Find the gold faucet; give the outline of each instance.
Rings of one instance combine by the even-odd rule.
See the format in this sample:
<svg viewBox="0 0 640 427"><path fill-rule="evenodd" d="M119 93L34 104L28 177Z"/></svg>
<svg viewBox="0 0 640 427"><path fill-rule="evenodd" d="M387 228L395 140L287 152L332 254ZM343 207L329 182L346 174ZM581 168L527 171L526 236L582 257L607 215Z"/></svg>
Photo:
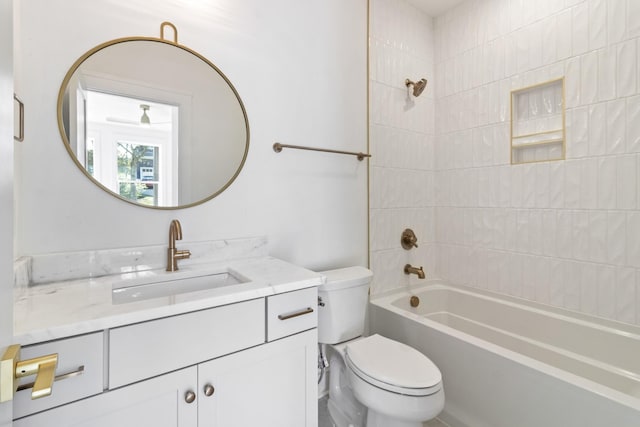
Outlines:
<svg viewBox="0 0 640 427"><path fill-rule="evenodd" d="M182 240L182 231L180 222L176 219L173 219L170 225L169 234L169 245L167 255L167 266L166 271L178 271L177 260L181 259L185 259L190 258L191 254L189 250L177 250L176 247L175 240Z"/></svg>
<svg viewBox="0 0 640 427"><path fill-rule="evenodd" d="M425 274L422 266L418 268L419 267L414 267L409 264L406 264L404 268L404 273L408 275L411 274L415 274L417 275L419 279L425 279Z"/></svg>

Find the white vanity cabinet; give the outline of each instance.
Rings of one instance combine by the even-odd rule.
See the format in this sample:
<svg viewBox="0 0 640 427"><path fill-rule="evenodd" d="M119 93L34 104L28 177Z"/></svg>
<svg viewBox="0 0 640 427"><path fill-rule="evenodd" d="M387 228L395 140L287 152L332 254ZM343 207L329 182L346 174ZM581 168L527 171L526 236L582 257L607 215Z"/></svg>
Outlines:
<svg viewBox="0 0 640 427"><path fill-rule="evenodd" d="M316 370L317 344L316 287L300 290L116 328L106 331L109 335L106 366L109 380L108 390L103 393L15 420L14 427L74 426L79 427L136 427L140 426L183 427L246 427L250 426L281 427L317 427L317 397Z"/></svg>
<svg viewBox="0 0 640 427"><path fill-rule="evenodd" d="M316 366L317 344L317 331L313 329L305 332L225 357L198 365L198 427L245 427L254 426L277 427L317 427L317 373Z"/></svg>
<svg viewBox="0 0 640 427"><path fill-rule="evenodd" d="M164 427L186 427L197 426L197 405L185 403L184 395L189 391L195 392L197 373L197 367L190 367L115 390L109 391L93 397L13 421L15 427L63 427L67 426L80 427L139 427L143 426Z"/></svg>

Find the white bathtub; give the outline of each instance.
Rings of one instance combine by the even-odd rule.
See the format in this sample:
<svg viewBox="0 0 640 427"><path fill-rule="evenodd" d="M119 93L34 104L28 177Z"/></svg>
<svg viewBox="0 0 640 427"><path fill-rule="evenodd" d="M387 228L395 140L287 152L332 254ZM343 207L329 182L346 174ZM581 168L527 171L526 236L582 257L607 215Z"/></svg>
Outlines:
<svg viewBox="0 0 640 427"><path fill-rule="evenodd" d="M446 399L445 408L440 418L454 427L640 427L640 327L618 323L476 289L454 286L438 282L428 282L426 286L412 290L411 294L404 292L373 299L370 306L371 331L408 344L426 354L442 370ZM417 309L409 306L409 295L417 295L421 301Z"/></svg>

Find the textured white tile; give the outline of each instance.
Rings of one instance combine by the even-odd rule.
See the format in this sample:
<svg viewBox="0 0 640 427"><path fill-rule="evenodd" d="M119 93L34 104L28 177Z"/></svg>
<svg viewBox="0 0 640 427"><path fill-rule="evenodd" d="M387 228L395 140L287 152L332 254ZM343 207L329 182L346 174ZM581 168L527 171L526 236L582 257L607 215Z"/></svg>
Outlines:
<svg viewBox="0 0 640 427"><path fill-rule="evenodd" d="M640 96L634 96L627 99L626 122L627 130L627 152L640 152Z"/></svg>
<svg viewBox="0 0 640 427"><path fill-rule="evenodd" d="M542 213L542 228L541 232L542 240L542 251L545 256L556 256L557 253L556 248L556 237L557 233L556 218L556 210L544 210Z"/></svg>
<svg viewBox="0 0 640 427"><path fill-rule="evenodd" d="M640 268L640 212L633 212L627 213L627 236L628 234L626 253L627 251L627 265L634 266L632 267Z"/></svg>
<svg viewBox="0 0 640 427"><path fill-rule="evenodd" d="M572 19L573 15L571 9L566 9L557 15L557 37L556 41L557 51L557 60L565 59L571 56L572 52Z"/></svg>
<svg viewBox="0 0 640 427"><path fill-rule="evenodd" d="M517 243L516 250L517 252L526 253L530 253L529 240L529 210L517 210L517 221L516 225Z"/></svg>
<svg viewBox="0 0 640 427"><path fill-rule="evenodd" d="M616 70L616 49L613 45L609 47L605 48L598 51L598 97L599 101L612 100L616 95L616 84L615 79L617 75Z"/></svg>
<svg viewBox="0 0 640 427"><path fill-rule="evenodd" d="M549 206L552 208L562 208L565 204L565 176L566 162L552 162L549 167L550 176L549 181L550 190L549 199Z"/></svg>
<svg viewBox="0 0 640 427"><path fill-rule="evenodd" d="M602 103L598 104L592 105L589 108L589 155L601 155L606 153L607 143L607 125L606 121L607 113L606 103Z"/></svg>
<svg viewBox="0 0 640 427"><path fill-rule="evenodd" d="M580 161L581 165L580 178L580 207L583 209L595 209L597 206L598 171L598 163L596 158L585 158Z"/></svg>
<svg viewBox="0 0 640 427"><path fill-rule="evenodd" d="M631 38L640 36L640 3L636 0L627 0L627 21L628 37Z"/></svg>
<svg viewBox="0 0 640 427"><path fill-rule="evenodd" d="M581 75L580 66L580 57L575 57L566 61L565 72L566 77L565 80L565 96L566 108L572 108L580 105L580 79Z"/></svg>
<svg viewBox="0 0 640 427"><path fill-rule="evenodd" d="M543 251L542 230L543 225L542 222L542 211L538 210L529 210L529 252L538 255L542 255Z"/></svg>
<svg viewBox="0 0 640 427"><path fill-rule="evenodd" d="M588 0L589 18L588 22L589 40L589 50L593 50L601 48L606 45L607 37L607 4L606 0Z"/></svg>
<svg viewBox="0 0 640 427"><path fill-rule="evenodd" d="M637 209L637 160L635 155L626 155L617 157L617 209Z"/></svg>
<svg viewBox="0 0 640 427"><path fill-rule="evenodd" d="M542 22L543 31L542 32L542 62L545 64L549 64L555 62L557 57L557 47L556 43L557 37L557 32L556 15L551 15Z"/></svg>
<svg viewBox="0 0 640 427"><path fill-rule="evenodd" d="M576 209L580 207L580 190L581 164L579 160L566 160L565 177L565 185L564 189L565 193L565 208L570 209Z"/></svg>
<svg viewBox="0 0 640 427"><path fill-rule="evenodd" d="M535 207L542 209L549 207L550 181L549 165L546 163L536 165L535 171L536 169L535 189L536 193L535 200Z"/></svg>
<svg viewBox="0 0 640 427"><path fill-rule="evenodd" d="M505 249L508 251L516 251L518 243L517 220L517 211L513 209L506 210L505 219Z"/></svg>
<svg viewBox="0 0 640 427"><path fill-rule="evenodd" d="M521 166L511 167L511 177L510 181L511 185L511 207L523 207L523 169Z"/></svg>
<svg viewBox="0 0 640 427"><path fill-rule="evenodd" d="M625 0L607 0L607 32L608 42L612 44L625 40L627 31L626 32L627 25L626 23L627 15L626 11L627 7Z"/></svg>
<svg viewBox="0 0 640 427"><path fill-rule="evenodd" d="M597 207L600 209L616 209L617 177L617 162L615 157L602 157L598 159L598 200Z"/></svg>
<svg viewBox="0 0 640 427"><path fill-rule="evenodd" d="M598 267L594 264L586 263L582 265L580 307L580 311L592 315L596 315L598 311L598 298L597 275Z"/></svg>
<svg viewBox="0 0 640 427"><path fill-rule="evenodd" d="M616 99L618 100L608 102L606 105L607 111L607 130L606 153L609 154L617 154L624 153L626 149L625 143L626 133L626 103L624 99Z"/></svg>
<svg viewBox="0 0 640 427"><path fill-rule="evenodd" d="M534 164L524 164L523 167L523 206L529 208L535 207L536 197L536 172Z"/></svg>
<svg viewBox="0 0 640 427"><path fill-rule="evenodd" d="M508 293L515 296L522 296L522 276L524 257L523 255L515 253L511 253L507 255L508 257L508 276L509 282L508 289Z"/></svg>
<svg viewBox="0 0 640 427"><path fill-rule="evenodd" d="M589 241L589 255L588 259L593 262L604 263L607 261L607 247L606 243L607 235L607 218L606 213L597 211L591 211L588 213L589 217L588 233Z"/></svg>
<svg viewBox="0 0 640 427"><path fill-rule="evenodd" d="M564 306L564 277L565 261L558 258L553 258L550 260L549 291L549 300L550 304L560 307Z"/></svg>
<svg viewBox="0 0 640 427"><path fill-rule="evenodd" d="M571 211L562 210L557 212L557 225L556 244L557 256L564 258L570 258L573 252L573 216Z"/></svg>
<svg viewBox="0 0 640 427"><path fill-rule="evenodd" d="M572 242L573 250L573 258L579 260L588 260L590 252L589 225L589 216L587 211L575 211L573 215Z"/></svg>
<svg viewBox="0 0 640 427"><path fill-rule="evenodd" d="M550 259L546 257L535 257L534 262L534 275L535 294L534 299L540 303L549 304L550 302L550 271L549 267Z"/></svg>
<svg viewBox="0 0 640 427"><path fill-rule="evenodd" d="M579 310L580 306L581 288L582 276L581 272L584 264L576 261L568 261L565 265L565 275L563 303L565 308L572 310Z"/></svg>
<svg viewBox="0 0 640 427"><path fill-rule="evenodd" d="M636 80L637 76L637 70L636 70L638 59L636 51L636 40L630 40L617 45L617 96L620 97L634 95L637 91L637 84Z"/></svg>
<svg viewBox="0 0 640 427"><path fill-rule="evenodd" d="M581 73L580 83L581 101L583 105L588 104L592 104L597 101L598 91L598 56L597 51L592 51L580 57L581 61L580 69Z"/></svg>
<svg viewBox="0 0 640 427"><path fill-rule="evenodd" d="M636 319L636 308L635 304L636 300L636 285L635 270L631 268L621 267L616 268L616 287L615 291L616 295L616 319L628 323L635 323Z"/></svg>
<svg viewBox="0 0 640 427"><path fill-rule="evenodd" d="M615 289L616 271L615 267L604 265L599 265L597 275L597 293L598 315L607 318L611 319L615 318Z"/></svg>
<svg viewBox="0 0 640 427"><path fill-rule="evenodd" d="M589 43L591 35L589 32L589 6L587 2L584 2L572 8L572 54L575 56L585 53L589 50Z"/></svg>
<svg viewBox="0 0 640 427"><path fill-rule="evenodd" d="M510 12L510 30L514 31L520 28L523 24L523 0L508 0L508 8Z"/></svg>
<svg viewBox="0 0 640 427"><path fill-rule="evenodd" d="M626 258L626 242L627 238L626 229L626 216L624 212L613 211L607 213L607 260L609 264L624 265Z"/></svg>
<svg viewBox="0 0 640 427"><path fill-rule="evenodd" d="M589 133L589 111L588 107L583 107L579 108L576 108L567 113L566 126L567 141L566 142L567 157L572 158L579 158L588 155L589 151L589 143L588 139Z"/></svg>

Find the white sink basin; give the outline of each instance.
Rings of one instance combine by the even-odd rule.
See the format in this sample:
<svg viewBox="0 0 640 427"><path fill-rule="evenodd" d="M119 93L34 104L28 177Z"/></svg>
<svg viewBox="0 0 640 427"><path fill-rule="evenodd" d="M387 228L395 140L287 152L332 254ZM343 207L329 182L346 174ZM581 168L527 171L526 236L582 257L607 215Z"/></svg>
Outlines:
<svg viewBox="0 0 640 427"><path fill-rule="evenodd" d="M213 290L228 286L237 285L249 282L249 280L238 273L230 270L210 272L205 271L199 272L195 271L164 273L146 272L135 278L122 280L113 284L112 291L112 304L121 304L188 293Z"/></svg>

